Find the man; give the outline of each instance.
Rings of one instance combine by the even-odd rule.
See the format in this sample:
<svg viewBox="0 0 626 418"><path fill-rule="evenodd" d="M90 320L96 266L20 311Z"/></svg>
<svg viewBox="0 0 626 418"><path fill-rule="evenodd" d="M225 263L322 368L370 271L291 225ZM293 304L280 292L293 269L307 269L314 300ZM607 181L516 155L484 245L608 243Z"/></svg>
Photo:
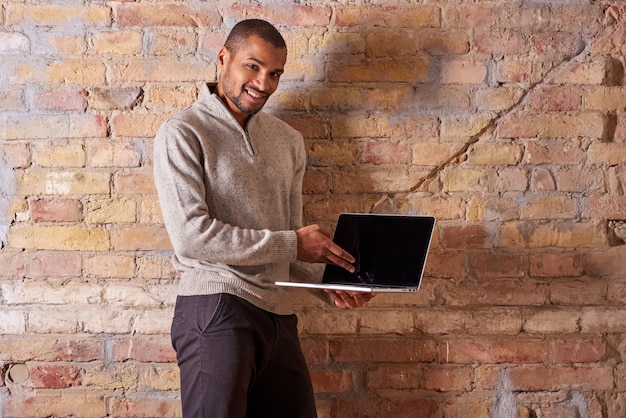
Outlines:
<svg viewBox="0 0 626 418"><path fill-rule="evenodd" d="M155 139L154 173L165 224L174 249L173 263L180 276L180 284L172 326L172 340L180 370L183 413L186 418L316 417L315 404L309 374L299 342L289 292L274 285L275 281L288 279L291 274L304 271L307 263L332 263L352 271L354 258L332 242L327 231L317 225L302 226L302 183L306 162L302 135L285 123L260 110L276 90L286 62L286 45L280 33L269 22L253 19L239 22L232 30L218 55L219 79L213 90L206 84L200 98L191 106L169 120L160 128ZM372 299L369 293L328 292L338 308L356 308Z"/></svg>

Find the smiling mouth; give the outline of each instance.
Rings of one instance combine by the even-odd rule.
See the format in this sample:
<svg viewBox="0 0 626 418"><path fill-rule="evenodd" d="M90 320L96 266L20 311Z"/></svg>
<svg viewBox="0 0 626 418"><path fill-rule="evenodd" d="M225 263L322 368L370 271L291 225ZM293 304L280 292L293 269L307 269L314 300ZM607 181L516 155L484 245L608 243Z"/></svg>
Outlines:
<svg viewBox="0 0 626 418"><path fill-rule="evenodd" d="M266 99L268 95L246 88L243 90L250 96L254 99L259 100Z"/></svg>

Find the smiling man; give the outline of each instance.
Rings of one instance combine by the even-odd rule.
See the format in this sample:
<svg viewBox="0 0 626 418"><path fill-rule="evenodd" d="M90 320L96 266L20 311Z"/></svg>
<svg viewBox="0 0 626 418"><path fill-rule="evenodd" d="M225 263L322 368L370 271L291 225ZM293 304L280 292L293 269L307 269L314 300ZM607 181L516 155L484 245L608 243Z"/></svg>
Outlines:
<svg viewBox="0 0 626 418"><path fill-rule="evenodd" d="M296 318L291 307L289 291L276 286L273 282L289 280L290 275L307 270L304 263L332 263L352 271L354 258L332 242L327 231L317 225L302 226L302 183L306 162L302 135L285 123L263 111L263 106L278 87L287 57L286 43L274 26L262 20L253 19L240 22L233 28L217 57L220 72L217 86L205 85L200 97L193 105L166 121L156 135L154 145L154 175L164 220L174 250L173 263L181 280L170 333L180 369L183 415L187 418L316 417L311 381L298 338ZM371 293L328 292L338 308L355 308L368 302Z"/></svg>

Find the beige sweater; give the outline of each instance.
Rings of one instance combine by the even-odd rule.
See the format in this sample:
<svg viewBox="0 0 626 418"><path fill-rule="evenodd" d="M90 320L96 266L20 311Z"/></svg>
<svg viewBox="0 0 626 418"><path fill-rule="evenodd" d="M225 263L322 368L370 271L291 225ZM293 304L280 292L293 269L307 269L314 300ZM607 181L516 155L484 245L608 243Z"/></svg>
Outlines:
<svg viewBox="0 0 626 418"><path fill-rule="evenodd" d="M295 230L302 226L302 182L306 164L305 150L302 135L285 123L262 111L251 117L244 131L220 99L205 86L201 96L194 104L165 122L156 135L154 143L154 176L164 220L174 251L173 263L180 276L179 295L196 295L222 293L237 295L265 310L280 314L292 313L289 292L274 285L275 281L290 279L290 267L295 267L297 247Z"/></svg>

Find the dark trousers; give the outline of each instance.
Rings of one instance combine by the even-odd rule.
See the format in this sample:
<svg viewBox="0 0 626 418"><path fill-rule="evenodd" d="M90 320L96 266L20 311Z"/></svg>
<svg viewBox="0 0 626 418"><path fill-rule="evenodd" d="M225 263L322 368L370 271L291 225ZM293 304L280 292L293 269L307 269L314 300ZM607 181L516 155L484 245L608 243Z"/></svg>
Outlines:
<svg viewBox="0 0 626 418"><path fill-rule="evenodd" d="M226 294L217 295L181 296L177 298L171 333L172 340L180 370L183 417L188 418L282 418L313 418L317 417L310 376L299 341L296 315L276 315L263 310L238 297Z"/></svg>

